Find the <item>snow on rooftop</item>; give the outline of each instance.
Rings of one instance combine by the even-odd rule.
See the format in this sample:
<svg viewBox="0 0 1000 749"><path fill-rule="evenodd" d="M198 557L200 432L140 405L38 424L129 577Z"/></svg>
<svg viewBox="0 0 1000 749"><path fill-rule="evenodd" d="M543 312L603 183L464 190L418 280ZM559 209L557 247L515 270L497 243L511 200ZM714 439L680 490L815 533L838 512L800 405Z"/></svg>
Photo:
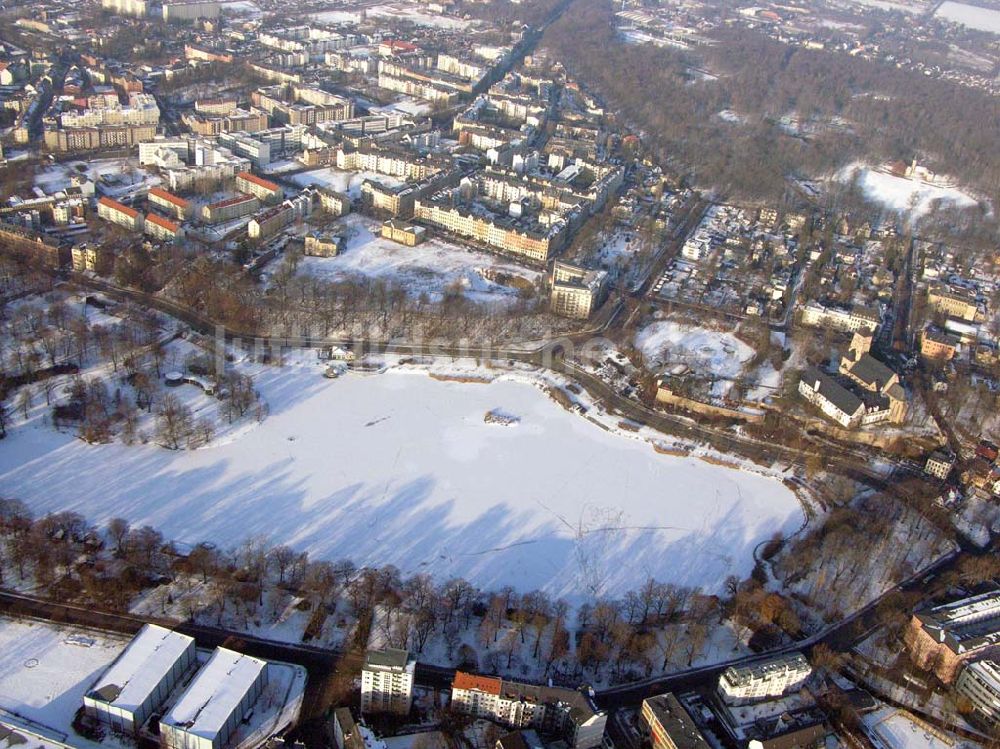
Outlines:
<svg viewBox="0 0 1000 749"><path fill-rule="evenodd" d="M154 624L147 623L122 654L91 688L90 694L109 687L118 687L121 691L108 703L131 713L136 710L164 677L194 644L193 638Z"/></svg>
<svg viewBox="0 0 1000 749"><path fill-rule="evenodd" d="M267 667L267 662L220 647L215 650L210 660L198 673L161 723L177 727L197 736L211 739L218 735L230 717Z"/></svg>

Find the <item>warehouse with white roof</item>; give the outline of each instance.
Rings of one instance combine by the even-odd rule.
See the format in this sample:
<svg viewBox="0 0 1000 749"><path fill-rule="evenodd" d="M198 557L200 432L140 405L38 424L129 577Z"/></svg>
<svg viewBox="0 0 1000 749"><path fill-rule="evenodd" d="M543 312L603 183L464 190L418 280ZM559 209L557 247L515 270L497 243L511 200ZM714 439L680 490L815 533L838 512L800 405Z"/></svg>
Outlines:
<svg viewBox="0 0 1000 749"><path fill-rule="evenodd" d="M268 683L268 662L219 647L165 716L159 721L163 749L222 749L229 741Z"/></svg>
<svg viewBox="0 0 1000 749"><path fill-rule="evenodd" d="M154 624L146 624L128 646L87 691L83 700L86 714L117 730L131 733L137 731L165 700L171 691L196 664L196 651L194 639Z"/></svg>

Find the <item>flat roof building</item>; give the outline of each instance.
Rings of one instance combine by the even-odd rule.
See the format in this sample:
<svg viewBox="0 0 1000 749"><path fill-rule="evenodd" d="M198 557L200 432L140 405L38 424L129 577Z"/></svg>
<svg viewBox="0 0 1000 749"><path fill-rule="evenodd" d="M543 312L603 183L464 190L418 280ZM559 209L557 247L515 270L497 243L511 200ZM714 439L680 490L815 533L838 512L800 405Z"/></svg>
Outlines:
<svg viewBox="0 0 1000 749"><path fill-rule="evenodd" d="M194 639L154 624L146 624L127 647L92 685L84 695L83 701L86 714L119 731L135 733L166 699L170 692L196 664L196 651Z"/></svg>
<svg viewBox="0 0 1000 749"><path fill-rule="evenodd" d="M160 732L164 749L222 749L230 740L268 682L268 662L223 648L217 648L208 662L198 673L170 710L160 721Z"/></svg>
<svg viewBox="0 0 1000 749"><path fill-rule="evenodd" d="M709 749L710 746L698 729L691 717L672 693L667 693L643 700L641 714L649 732L653 749Z"/></svg>
<svg viewBox="0 0 1000 749"><path fill-rule="evenodd" d="M404 715L409 713L412 705L413 685L416 661L407 650L390 648L383 650L375 650L367 652L362 670L361 709L362 713L392 713Z"/></svg>
<svg viewBox="0 0 1000 749"><path fill-rule="evenodd" d="M741 666L731 666L719 677L718 692L725 703L732 705L740 705L775 698L801 688L813 671L806 659L800 652L763 660Z"/></svg>
<svg viewBox="0 0 1000 749"><path fill-rule="evenodd" d="M944 683L952 683L964 662L975 659L1000 657L1000 592L995 591L948 603L913 615L905 638L913 660L919 667L933 670Z"/></svg>

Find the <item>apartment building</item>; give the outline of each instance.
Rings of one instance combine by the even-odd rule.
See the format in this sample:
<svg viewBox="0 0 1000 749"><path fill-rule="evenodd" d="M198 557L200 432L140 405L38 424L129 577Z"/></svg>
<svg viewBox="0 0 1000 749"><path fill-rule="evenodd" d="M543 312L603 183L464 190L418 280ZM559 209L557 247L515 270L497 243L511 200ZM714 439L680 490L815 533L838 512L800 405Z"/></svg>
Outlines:
<svg viewBox="0 0 1000 749"><path fill-rule="evenodd" d="M924 468L924 472L941 480L946 480L950 474L954 466L955 461L953 456L941 450L936 450L928 457Z"/></svg>
<svg viewBox="0 0 1000 749"><path fill-rule="evenodd" d="M414 79L389 75L380 71L378 78L378 86L384 89L412 96L432 102L450 105L456 102L460 96L459 91L446 88L439 85Z"/></svg>
<svg viewBox="0 0 1000 749"><path fill-rule="evenodd" d="M918 667L932 671L946 684L952 683L965 663L971 660L1000 657L1000 592L990 592L935 607L913 615L904 637L913 661Z"/></svg>
<svg viewBox="0 0 1000 749"><path fill-rule="evenodd" d="M423 242L426 237L426 228L414 225L408 222L398 219L389 219L383 223L380 233L382 237L401 244L412 247Z"/></svg>
<svg viewBox="0 0 1000 749"><path fill-rule="evenodd" d="M144 222L143 214L108 197L103 197L98 200L98 217L132 231L142 231Z"/></svg>
<svg viewBox="0 0 1000 749"><path fill-rule="evenodd" d="M91 102L99 106L88 107L78 111L66 112L60 115L60 125L65 128L99 127L105 125L155 125L159 122L160 111L155 98L149 94L132 92L129 96L129 103L126 107L119 103L116 96L112 104L104 100Z"/></svg>
<svg viewBox="0 0 1000 749"><path fill-rule="evenodd" d="M158 240L165 241L174 241L183 237L184 232L181 226L177 223L153 213L146 214L144 225L144 233Z"/></svg>
<svg viewBox="0 0 1000 749"><path fill-rule="evenodd" d="M543 264L548 261L550 254L562 248L568 236L567 225L564 221L558 221L550 226L534 226L518 222L506 217L486 216L467 207L447 201L436 202L432 199L419 198L414 203L414 218L462 237L474 240L494 249L521 257L535 264Z"/></svg>
<svg viewBox="0 0 1000 749"><path fill-rule="evenodd" d="M146 141L152 141L156 136L156 125L128 125L55 129L47 127L43 133L43 139L46 149L55 152L69 152L130 147Z"/></svg>
<svg viewBox="0 0 1000 749"><path fill-rule="evenodd" d="M119 15L129 15L139 17L143 17L147 15L147 4L146 0L101 0L101 6L103 9Z"/></svg>
<svg viewBox="0 0 1000 749"><path fill-rule="evenodd" d="M251 136L242 132L220 132L217 139L220 145L224 146L235 154L248 160L255 167L260 169L270 165L272 156L271 143Z"/></svg>
<svg viewBox="0 0 1000 749"><path fill-rule="evenodd" d="M281 200L284 196L283 188L272 182L256 176L249 172L244 171L236 175L236 189L240 192L257 198L263 203L275 202Z"/></svg>
<svg viewBox="0 0 1000 749"><path fill-rule="evenodd" d="M350 119L354 114L353 101L311 86L293 84L289 86L281 85L258 89L251 94L251 101L254 106L267 113L277 123L285 125L313 125Z"/></svg>
<svg viewBox="0 0 1000 749"><path fill-rule="evenodd" d="M867 329L873 332L877 330L880 320L878 312L857 306L849 308L844 308L824 305L816 302L810 302L803 307L801 318L801 324L812 327L828 327L843 332L854 332Z"/></svg>
<svg viewBox="0 0 1000 749"><path fill-rule="evenodd" d="M653 749L709 749L710 746L698 729L691 717L673 694L668 693L645 699L642 705L641 715Z"/></svg>
<svg viewBox="0 0 1000 749"><path fill-rule="evenodd" d="M202 18L213 19L219 17L221 4L213 0L184 0L177 2L163 2L162 7L162 18L164 22L191 21Z"/></svg>
<svg viewBox="0 0 1000 749"><path fill-rule="evenodd" d="M970 717L987 730L1000 730L1000 664L995 660L985 660L968 664L961 671L956 682L956 693L968 700L974 710Z"/></svg>
<svg viewBox="0 0 1000 749"><path fill-rule="evenodd" d="M338 236L318 233L309 233L304 240L304 247L303 251L306 256L325 257L334 257L338 255L343 242L342 238Z"/></svg>
<svg viewBox="0 0 1000 749"><path fill-rule="evenodd" d="M71 249L71 259L72 269L77 272L91 272L100 275L108 275L113 271L115 256L111 250L101 245L85 243L84 244L74 245Z"/></svg>
<svg viewBox="0 0 1000 749"><path fill-rule="evenodd" d="M251 219L247 226L248 235L250 239L259 240L264 240L274 236L295 220L296 212L290 204L286 203L267 210Z"/></svg>
<svg viewBox="0 0 1000 749"><path fill-rule="evenodd" d="M784 695L801 689L812 673L812 669L805 657L798 652L741 666L731 666L719 677L718 692L722 700L730 706L744 705L759 701L778 698Z"/></svg>
<svg viewBox="0 0 1000 749"><path fill-rule="evenodd" d="M267 129L269 122L268 114L253 110L234 110L224 115L215 115L196 112L182 114L182 122L198 135L211 136L233 132L252 132Z"/></svg>
<svg viewBox="0 0 1000 749"><path fill-rule="evenodd" d="M154 186L149 189L147 196L147 202L173 215L179 220L183 221L189 217L191 210L191 206L190 202L159 187Z"/></svg>
<svg viewBox="0 0 1000 749"><path fill-rule="evenodd" d="M203 99L196 100L194 104L194 111L200 114L212 116L226 116L235 112L238 107L238 100L235 98L223 98Z"/></svg>
<svg viewBox="0 0 1000 749"><path fill-rule="evenodd" d="M408 715L412 707L413 685L416 661L406 650L396 649L388 649L380 651L369 651L366 655L362 670L361 703L361 711L368 714L385 713Z"/></svg>
<svg viewBox="0 0 1000 749"><path fill-rule="evenodd" d="M920 332L920 354L927 359L943 362L951 360L957 352L960 340L952 334L930 327L929 327Z"/></svg>
<svg viewBox="0 0 1000 749"><path fill-rule="evenodd" d="M361 201L370 210L376 213L404 219L413 217L417 191L412 186L404 185L387 185L371 179L364 179L361 188Z"/></svg>
<svg viewBox="0 0 1000 749"><path fill-rule="evenodd" d="M928 295L927 299L928 305L931 309L967 322L975 322L979 313L979 306L975 295L972 291L959 287L942 284L934 284L928 290Z"/></svg>
<svg viewBox="0 0 1000 749"><path fill-rule="evenodd" d="M602 300L607 276L606 272L598 270L590 270L561 261L554 261L550 275L550 310L555 314L576 319L588 319L592 313L599 305Z"/></svg>
<svg viewBox="0 0 1000 749"><path fill-rule="evenodd" d="M323 211L331 214L336 217L340 217L350 213L352 203L351 199L347 194L322 188L318 190L320 206Z"/></svg>
<svg viewBox="0 0 1000 749"><path fill-rule="evenodd" d="M260 201L255 197L247 195L232 198L203 206L202 211L202 221L211 224L222 223L255 213L260 208Z"/></svg>
<svg viewBox="0 0 1000 749"><path fill-rule="evenodd" d="M514 729L536 729L549 734L558 735L573 749L593 749L601 745L605 731L607 715L596 708L590 689L575 690L556 687L530 685L460 672L455 674L452 686L452 705L458 710L472 716L488 719Z"/></svg>

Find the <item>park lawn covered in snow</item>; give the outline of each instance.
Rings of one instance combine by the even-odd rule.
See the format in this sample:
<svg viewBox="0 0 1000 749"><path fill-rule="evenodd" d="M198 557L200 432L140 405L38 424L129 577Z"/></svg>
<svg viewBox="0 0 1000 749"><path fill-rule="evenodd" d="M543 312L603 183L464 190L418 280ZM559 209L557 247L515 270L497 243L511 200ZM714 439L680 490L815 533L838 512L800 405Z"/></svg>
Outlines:
<svg viewBox="0 0 1000 749"><path fill-rule="evenodd" d="M971 207L977 205L977 201L967 193L957 188L940 186L920 181L896 176L860 165L852 165L838 172L837 179L842 182L849 182L856 179L860 188L867 198L896 213L907 215L912 219L920 218L933 210L938 204L942 206Z"/></svg>
<svg viewBox="0 0 1000 749"><path fill-rule="evenodd" d="M488 253L471 250L438 238L432 238L414 247L408 247L380 237L378 223L352 213L341 224L347 231L347 248L335 258L303 257L299 265L299 273L331 280L340 280L363 277L391 279L403 283L414 296L425 293L432 299L439 299L447 287L457 285L468 298L482 302L491 301L514 302L519 290L514 286L487 280L482 271L497 272L519 278L524 286L534 285L541 273L508 262Z"/></svg>
<svg viewBox="0 0 1000 749"><path fill-rule="evenodd" d="M753 357L754 349L730 333L685 325L671 320L653 322L638 332L635 339L635 344L642 354L647 367L653 369L668 364L685 364L699 374L708 374L721 378L733 378L739 375L745 363Z"/></svg>
<svg viewBox="0 0 1000 749"><path fill-rule="evenodd" d="M348 194L354 200L359 200L361 196L361 186L365 179L370 179L390 187L396 187L404 184L403 180L372 172L357 172L340 170L334 167L328 167L295 174L289 178L301 187L317 186L323 187Z"/></svg>
<svg viewBox="0 0 1000 749"><path fill-rule="evenodd" d="M947 0L939 6L934 15L951 22L961 24L971 29L990 32L996 34L1000 34L1000 10Z"/></svg>
<svg viewBox="0 0 1000 749"><path fill-rule="evenodd" d="M388 21L408 22L418 26L433 27L448 30L460 30L468 27L471 22L452 16L428 13L423 11L420 5L401 2L387 3L366 8L367 18L377 18Z"/></svg>
<svg viewBox="0 0 1000 749"><path fill-rule="evenodd" d="M72 732L71 723L86 690L127 645L128 639L93 630L0 618L0 716L49 738L70 743L75 746L97 746Z"/></svg>
<svg viewBox="0 0 1000 749"><path fill-rule="evenodd" d="M620 595L649 578L718 591L727 574L748 575L753 565L753 548L776 532L798 529L803 516L797 497L776 479L695 459L656 453L644 439L631 439L557 406L538 386L534 375L506 375L489 384L445 382L411 370L393 369L380 376L348 375L333 381L320 377L320 366L262 369L255 383L270 406L270 417L227 443L191 451L172 451L153 446L91 445L42 425L14 428L0 446L0 479L8 495L23 499L34 513L74 509L98 524L120 515L135 524L151 524L178 542L212 541L225 548L257 534L331 561L347 557L359 565L396 565L405 573L426 572L441 580L457 575L487 589L510 585L579 601L596 594ZM514 428L485 423L484 414L497 408L521 418Z"/></svg>

